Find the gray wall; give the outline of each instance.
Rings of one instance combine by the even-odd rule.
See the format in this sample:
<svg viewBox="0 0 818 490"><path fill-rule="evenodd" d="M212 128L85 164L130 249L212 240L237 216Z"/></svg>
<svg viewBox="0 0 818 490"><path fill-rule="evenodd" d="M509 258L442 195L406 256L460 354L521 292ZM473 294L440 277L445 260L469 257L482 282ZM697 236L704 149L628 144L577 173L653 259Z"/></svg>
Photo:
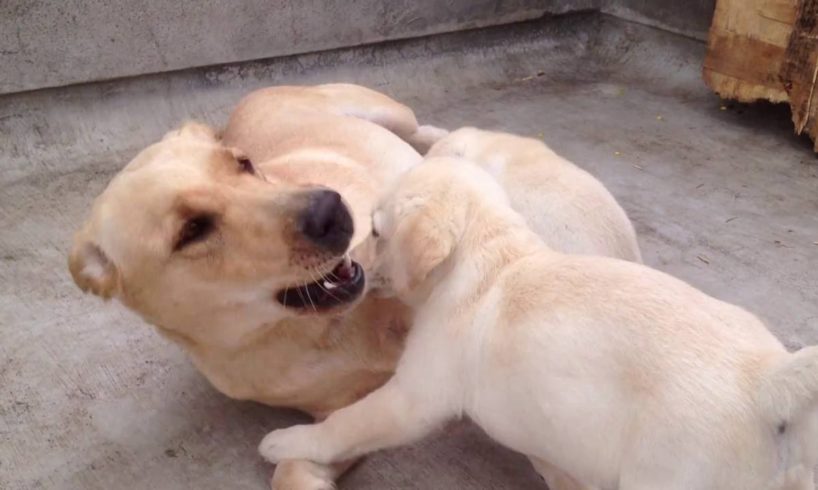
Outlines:
<svg viewBox="0 0 818 490"><path fill-rule="evenodd" d="M699 37L706 31L715 0L292 0L3 0L0 4L0 94L93 81L295 54L506 23L536 18L546 13L559 13L596 8L630 19L658 25Z"/></svg>
<svg viewBox="0 0 818 490"><path fill-rule="evenodd" d="M547 11L560 11L560 4L572 5L583 2L552 0L5 0L0 3L0 94L74 83L309 52L537 18Z"/></svg>
<svg viewBox="0 0 818 490"><path fill-rule="evenodd" d="M705 39L715 7L716 0L608 0L605 10L614 15L681 33L701 39Z"/></svg>

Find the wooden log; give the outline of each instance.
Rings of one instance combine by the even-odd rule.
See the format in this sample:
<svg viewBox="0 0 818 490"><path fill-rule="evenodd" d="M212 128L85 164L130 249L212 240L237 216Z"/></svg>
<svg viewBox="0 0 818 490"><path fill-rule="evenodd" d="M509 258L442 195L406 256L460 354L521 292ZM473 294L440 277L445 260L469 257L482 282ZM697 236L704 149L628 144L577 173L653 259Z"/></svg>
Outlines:
<svg viewBox="0 0 818 490"><path fill-rule="evenodd" d="M816 112L818 105L815 92L816 76L818 72L818 63L816 59L818 53L818 0L802 0L799 5L793 30L789 40L781 70L781 77L782 83L788 93L796 133L801 134L806 127L815 141L816 129Z"/></svg>
<svg viewBox="0 0 818 490"><path fill-rule="evenodd" d="M708 48L703 67L703 77L706 84L723 98L747 102L766 100L777 103L786 102L791 107L795 132L799 134L805 131L818 142L818 94L815 88L818 77L818 0L718 0L708 39Z"/></svg>
<svg viewBox="0 0 818 490"><path fill-rule="evenodd" d="M779 76L794 21L797 4L796 0L718 0L710 30L707 53L703 68L703 76L707 85L722 97L743 102L752 102L762 99L777 102L787 102L788 96Z"/></svg>

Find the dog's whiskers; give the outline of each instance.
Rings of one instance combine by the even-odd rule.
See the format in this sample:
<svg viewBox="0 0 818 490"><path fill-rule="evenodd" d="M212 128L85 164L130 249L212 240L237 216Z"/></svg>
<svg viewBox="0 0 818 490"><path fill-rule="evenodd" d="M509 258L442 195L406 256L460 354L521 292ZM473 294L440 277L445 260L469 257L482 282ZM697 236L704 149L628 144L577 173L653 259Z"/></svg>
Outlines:
<svg viewBox="0 0 818 490"><path fill-rule="evenodd" d="M314 312L317 312L317 308L310 295L309 291L309 287L308 286L304 288L303 288L306 294L310 304ZM309 269L307 269L308 274L310 274L310 279L312 280L313 278L311 274ZM315 282L314 280L311 282Z"/></svg>
<svg viewBox="0 0 818 490"><path fill-rule="evenodd" d="M325 276L321 276L320 272L313 270L307 270L311 278L314 277L313 274L314 273L319 275L319 280L313 281L318 285L320 289L334 299L338 300L339 298L333 294L330 290L323 285L323 281L322 277L326 277L335 276L331 272Z"/></svg>
<svg viewBox="0 0 818 490"><path fill-rule="evenodd" d="M304 297L303 296L301 292L301 288L297 288L295 289L298 295L301 302L301 303L305 303Z"/></svg>

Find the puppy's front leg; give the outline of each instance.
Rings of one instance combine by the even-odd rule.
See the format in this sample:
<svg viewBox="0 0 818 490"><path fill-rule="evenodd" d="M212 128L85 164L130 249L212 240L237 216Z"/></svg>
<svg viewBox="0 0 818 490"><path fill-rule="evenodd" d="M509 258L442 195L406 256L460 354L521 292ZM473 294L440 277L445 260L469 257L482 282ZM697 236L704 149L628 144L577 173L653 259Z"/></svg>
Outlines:
<svg viewBox="0 0 818 490"><path fill-rule="evenodd" d="M385 385L354 404L334 412L322 423L297 426L272 432L265 437L258 448L261 455L273 463L286 459L305 459L323 463L349 459L376 450L408 443L423 437L455 414L443 396L430 396L419 386L407 386L396 376Z"/></svg>

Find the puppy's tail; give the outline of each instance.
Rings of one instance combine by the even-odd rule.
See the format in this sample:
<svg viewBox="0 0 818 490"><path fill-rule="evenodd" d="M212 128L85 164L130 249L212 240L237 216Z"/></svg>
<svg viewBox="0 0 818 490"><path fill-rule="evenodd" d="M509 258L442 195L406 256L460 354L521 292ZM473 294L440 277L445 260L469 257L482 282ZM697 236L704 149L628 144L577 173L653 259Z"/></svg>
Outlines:
<svg viewBox="0 0 818 490"><path fill-rule="evenodd" d="M775 424L784 424L800 416L810 409L815 407L818 402L818 346L809 346L791 354L787 354L781 357L770 366L762 376L759 394L759 403L766 416Z"/></svg>

